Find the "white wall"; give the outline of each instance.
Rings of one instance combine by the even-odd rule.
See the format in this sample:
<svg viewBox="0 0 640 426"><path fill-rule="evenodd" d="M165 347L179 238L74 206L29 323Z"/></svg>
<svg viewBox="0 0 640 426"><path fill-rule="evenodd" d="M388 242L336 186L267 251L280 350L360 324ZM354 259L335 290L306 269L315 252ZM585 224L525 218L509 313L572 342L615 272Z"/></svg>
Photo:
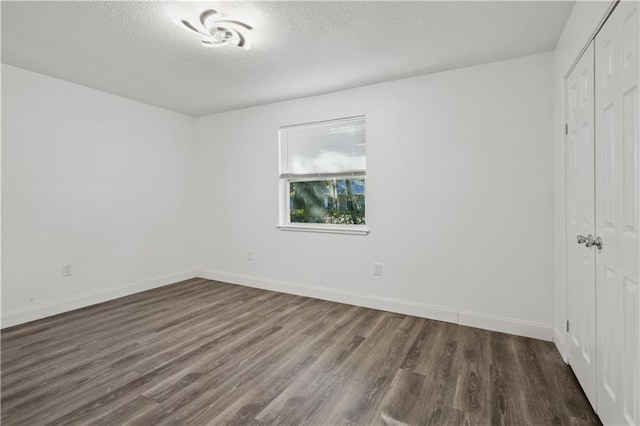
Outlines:
<svg viewBox="0 0 640 426"><path fill-rule="evenodd" d="M194 119L178 114L2 64L2 320L6 326L94 303L193 276L193 241L194 176L193 171ZM62 264L73 264L73 277L61 278Z"/></svg>
<svg viewBox="0 0 640 426"><path fill-rule="evenodd" d="M552 339L553 309L553 190L552 103L552 54L545 54L376 85L325 95L197 118L198 234L196 261L205 277L420 315L548 339ZM361 114L367 116L367 221L372 233L364 236L278 231L278 152L277 131L280 126ZM373 276L373 262L383 262L383 277ZM253 250L253 260L246 260L246 251Z"/></svg>
<svg viewBox="0 0 640 426"><path fill-rule="evenodd" d="M553 156L554 168L554 222L555 226L554 239L554 340L565 360L566 329L567 314L566 309L566 253L565 240L566 236L565 207L565 146L564 133L566 104L565 99L565 77L583 49L595 32L610 6L612 2L608 1L595 1L591 2L576 2L554 53L553 86L553 101L554 121L553 126L554 152Z"/></svg>
<svg viewBox="0 0 640 426"><path fill-rule="evenodd" d="M545 54L194 119L6 65L2 65L2 225L3 231L2 309L3 327L193 276L194 264L200 276L402 312L548 339L552 336L553 277L552 122L552 54ZM277 130L279 126L360 114L367 115L368 149L368 236L278 231ZM74 276L62 279L60 268L65 263L73 264ZM383 262L383 277L373 277L373 262ZM253 251L253 261L246 260L246 251Z"/></svg>

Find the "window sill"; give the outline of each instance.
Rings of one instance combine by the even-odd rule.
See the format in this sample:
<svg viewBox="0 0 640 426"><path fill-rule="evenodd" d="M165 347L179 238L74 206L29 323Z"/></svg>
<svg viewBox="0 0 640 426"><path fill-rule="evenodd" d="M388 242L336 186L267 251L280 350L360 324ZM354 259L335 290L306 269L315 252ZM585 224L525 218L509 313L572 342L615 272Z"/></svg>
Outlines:
<svg viewBox="0 0 640 426"><path fill-rule="evenodd" d="M348 226L343 227L337 226L323 226L303 225L299 225L289 224L287 225L281 225L277 226L280 230L287 231L300 231L304 232L327 233L339 234L360 235L369 235L369 229L363 226Z"/></svg>

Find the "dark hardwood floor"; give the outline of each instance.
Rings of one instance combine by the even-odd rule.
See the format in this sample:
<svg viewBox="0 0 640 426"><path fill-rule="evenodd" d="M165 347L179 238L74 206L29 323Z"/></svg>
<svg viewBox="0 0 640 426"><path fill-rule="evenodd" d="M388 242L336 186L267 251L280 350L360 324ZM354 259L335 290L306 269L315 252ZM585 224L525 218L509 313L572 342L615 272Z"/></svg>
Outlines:
<svg viewBox="0 0 640 426"><path fill-rule="evenodd" d="M408 316L198 279L194 279L3 330L1 334L1 420L3 425L78 424L124 425L192 424L285 425L310 424L331 425L375 425L472 424L521 425L600 424L579 386L552 343Z"/></svg>

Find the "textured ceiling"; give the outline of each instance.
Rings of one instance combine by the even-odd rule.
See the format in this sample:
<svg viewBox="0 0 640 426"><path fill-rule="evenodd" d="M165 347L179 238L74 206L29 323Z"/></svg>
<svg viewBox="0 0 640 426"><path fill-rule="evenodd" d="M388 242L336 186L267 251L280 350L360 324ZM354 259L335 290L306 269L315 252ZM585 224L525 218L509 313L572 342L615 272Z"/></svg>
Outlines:
<svg viewBox="0 0 640 426"><path fill-rule="evenodd" d="M1 2L2 62L182 113L195 116L339 90L384 81L529 55L553 50L573 6L573 2L554 1L510 2L334 2L316 1L294 2L54 2ZM176 25L178 19L195 20L202 8L212 7L225 14L251 21L256 26L250 33L252 47L248 51L234 46L207 49L200 46L198 37Z"/></svg>

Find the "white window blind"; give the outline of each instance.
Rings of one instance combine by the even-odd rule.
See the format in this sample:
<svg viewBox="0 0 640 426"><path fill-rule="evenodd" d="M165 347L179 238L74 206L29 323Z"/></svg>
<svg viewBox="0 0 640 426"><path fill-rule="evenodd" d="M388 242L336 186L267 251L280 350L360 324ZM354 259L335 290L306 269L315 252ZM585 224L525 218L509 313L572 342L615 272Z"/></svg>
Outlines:
<svg viewBox="0 0 640 426"><path fill-rule="evenodd" d="M365 174L366 168L365 116L349 118L296 126L282 127L279 132L280 148L280 177L325 175L329 174L342 175L354 175Z"/></svg>

